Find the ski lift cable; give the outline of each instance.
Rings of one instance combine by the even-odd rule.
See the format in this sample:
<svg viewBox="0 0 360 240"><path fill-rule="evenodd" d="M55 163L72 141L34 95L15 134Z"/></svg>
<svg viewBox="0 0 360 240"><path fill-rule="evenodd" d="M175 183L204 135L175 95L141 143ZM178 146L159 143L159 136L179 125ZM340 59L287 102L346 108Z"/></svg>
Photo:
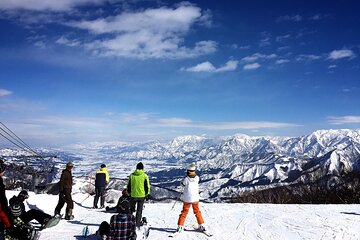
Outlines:
<svg viewBox="0 0 360 240"><path fill-rule="evenodd" d="M28 152L32 154L34 154L34 153L32 150L20 145L18 145L20 144L12 140L11 139L0 132L0 135L6 139L10 142L12 143L19 148L24 151ZM3 130L0 126L0 130L2 130L3 132ZM8 133L5 132L5 134L9 135L8 134ZM37 155L39 155L36 152L35 153Z"/></svg>
<svg viewBox="0 0 360 240"><path fill-rule="evenodd" d="M12 143L16 146L23 150L28 152L28 149L26 149L21 146L20 146L15 142L10 139L6 136L0 132L0 135Z"/></svg>
<svg viewBox="0 0 360 240"><path fill-rule="evenodd" d="M34 150L19 137L10 129L3 123L1 121L0 124L6 128L8 132L6 132L0 125L0 129L7 133L10 136L19 143L26 148L27 148L37 155L40 155ZM11 134L8 133L10 132ZM11 135L12 133L12 137Z"/></svg>
<svg viewBox="0 0 360 240"><path fill-rule="evenodd" d="M19 137L4 124L5 123L0 122L0 124L6 128L7 130L6 132L0 125L0 129L5 133L19 144L23 146L19 148L23 149L21 150L29 151L33 153L38 156L43 157L33 149L27 144ZM15 145L19 147L16 143ZM13 141L10 142L14 143ZM10 141L7 137L6 139L8 139ZM2 136L4 137L3 134ZM26 150L27 149L29 150Z"/></svg>

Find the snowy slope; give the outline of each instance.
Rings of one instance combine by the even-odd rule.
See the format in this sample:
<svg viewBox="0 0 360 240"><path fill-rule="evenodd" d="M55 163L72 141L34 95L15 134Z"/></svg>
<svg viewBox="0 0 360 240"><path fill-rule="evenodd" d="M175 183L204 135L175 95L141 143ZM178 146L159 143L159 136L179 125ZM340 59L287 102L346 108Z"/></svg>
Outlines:
<svg viewBox="0 0 360 240"><path fill-rule="evenodd" d="M209 239L203 234L191 231L186 231L176 239L197 240L205 239L222 240L233 240L244 239L248 240L263 239L283 240L312 239L360 239L360 234L356 226L360 225L360 205L281 205L259 204L208 204L202 203L200 207L205 221L205 226L215 235ZM101 210L91 209L93 198L81 193L75 193L73 196L75 203L74 211L75 219L71 221L62 220L57 226L42 231L40 240L55 240L82 239L81 234L83 227L88 226L91 232L95 232L102 221L108 221L112 215ZM176 203L175 208L171 210L173 203L147 203L144 210L143 215L147 217L151 228L148 240L157 240L168 239L169 234L175 231L178 216L181 210L181 203ZM42 194L36 195L32 191L26 205L35 208L39 208L51 214L56 206L58 196ZM196 224L195 217L190 213L186 221L186 228L191 230L192 225ZM7 191L8 198L19 192ZM90 237L86 239L95 239Z"/></svg>

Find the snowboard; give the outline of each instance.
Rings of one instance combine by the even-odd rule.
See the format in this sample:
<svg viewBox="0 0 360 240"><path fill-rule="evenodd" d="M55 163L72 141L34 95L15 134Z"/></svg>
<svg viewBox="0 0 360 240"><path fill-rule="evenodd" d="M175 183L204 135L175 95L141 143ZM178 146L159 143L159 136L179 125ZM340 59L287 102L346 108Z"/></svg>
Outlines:
<svg viewBox="0 0 360 240"><path fill-rule="evenodd" d="M46 224L41 227L41 230L52 227L56 225L60 222L61 218L61 215L56 215L50 219Z"/></svg>

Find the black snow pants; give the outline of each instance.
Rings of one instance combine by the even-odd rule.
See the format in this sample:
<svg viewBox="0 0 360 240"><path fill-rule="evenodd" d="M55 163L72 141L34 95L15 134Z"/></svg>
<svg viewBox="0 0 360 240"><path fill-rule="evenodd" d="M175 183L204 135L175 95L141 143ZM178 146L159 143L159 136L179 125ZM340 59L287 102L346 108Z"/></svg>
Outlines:
<svg viewBox="0 0 360 240"><path fill-rule="evenodd" d="M104 207L105 197L105 187L96 187L95 190L94 206L94 208L97 208L97 206L99 198L100 198L100 204L102 209Z"/></svg>
<svg viewBox="0 0 360 240"><path fill-rule="evenodd" d="M141 226L142 212L144 204L145 199L143 198L135 198L131 197L130 199L131 211L134 212L135 210L135 205L136 207L136 226Z"/></svg>
<svg viewBox="0 0 360 240"><path fill-rule="evenodd" d="M71 194L71 189L64 189L64 191L59 193L59 200L57 205L55 209L55 214L60 214L61 210L66 202L67 205L66 210L66 214L68 214L70 210L72 210L74 206Z"/></svg>
<svg viewBox="0 0 360 240"><path fill-rule="evenodd" d="M47 219L51 218L51 215L47 214L40 210L34 209L32 209L28 211L21 214L20 219L25 223L31 222L30 221L35 219L37 221L41 224L43 224L45 219Z"/></svg>

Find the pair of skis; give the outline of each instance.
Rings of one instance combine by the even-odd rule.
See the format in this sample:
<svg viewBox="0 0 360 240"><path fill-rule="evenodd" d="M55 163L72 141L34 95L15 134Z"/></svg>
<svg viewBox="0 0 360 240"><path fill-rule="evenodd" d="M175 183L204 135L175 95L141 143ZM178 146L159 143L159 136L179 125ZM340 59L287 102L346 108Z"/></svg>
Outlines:
<svg viewBox="0 0 360 240"><path fill-rule="evenodd" d="M212 237L213 235L209 232L205 230L206 231L198 230L200 229L196 226L192 226L194 231L205 234L208 237ZM174 234L169 235L170 238L175 238L180 235L185 231L190 231L186 229L183 230L178 232L172 233Z"/></svg>

